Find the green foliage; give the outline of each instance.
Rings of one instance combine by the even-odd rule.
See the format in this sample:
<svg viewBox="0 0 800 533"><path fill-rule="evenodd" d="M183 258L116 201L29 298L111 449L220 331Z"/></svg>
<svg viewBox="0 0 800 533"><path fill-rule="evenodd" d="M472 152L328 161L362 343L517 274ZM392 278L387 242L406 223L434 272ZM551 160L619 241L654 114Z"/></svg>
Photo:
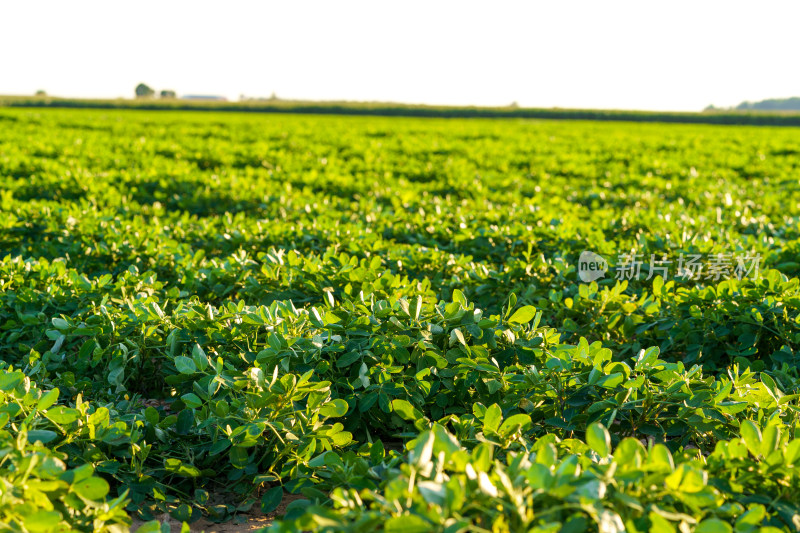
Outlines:
<svg viewBox="0 0 800 533"><path fill-rule="evenodd" d="M126 530L130 514L148 521L167 512L180 521L225 520L253 508L274 513L288 492L305 496L289 505L274 531L767 531L800 527L799 439L800 243L794 134L789 130L619 124L476 121L3 109L0 118L0 530ZM612 259L621 251L663 255L745 252L763 257L758 279L689 279L670 276L582 283L575 272L579 255L588 249Z"/></svg>
<svg viewBox="0 0 800 533"><path fill-rule="evenodd" d="M674 454L663 444L645 446L636 438L626 437L612 451L608 446L608 431L600 423L590 426L586 437L593 450L602 452L592 456L584 443L574 439L562 440L547 437L534 441L525 452L497 455L490 446L464 447L440 425L436 424L408 444L409 452L403 461L372 465L368 475L354 475L350 482L362 489L338 487L330 495L332 507L306 503L298 517L273 526L269 531L339 531L356 532L376 530L449 531L699 531L777 531L798 526L795 503L800 493L794 453L800 446L800 440L778 440L771 451L769 466L757 455L749 454L741 439L720 442L708 457L686 450ZM352 456L345 459L344 468L365 472L368 461L362 456ZM766 495L779 493L784 503L777 503ZM758 486L761 496L751 493Z"/></svg>

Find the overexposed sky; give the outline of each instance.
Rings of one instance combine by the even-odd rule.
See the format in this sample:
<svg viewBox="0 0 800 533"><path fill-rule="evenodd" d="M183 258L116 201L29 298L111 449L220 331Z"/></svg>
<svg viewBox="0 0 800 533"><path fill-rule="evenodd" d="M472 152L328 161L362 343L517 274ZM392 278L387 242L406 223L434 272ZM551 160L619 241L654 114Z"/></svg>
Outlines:
<svg viewBox="0 0 800 533"><path fill-rule="evenodd" d="M735 2L709 1L468 1L236 1L215 2L172 0L41 1L3 0L0 4L0 94L31 94L40 88L55 96L132 97L135 85L143 81L155 89L174 89L180 94L220 94L236 100L239 95L328 100L371 100L440 104L506 105L515 100L522 106L686 110L699 110L710 104L724 106L771 97L800 96L800 72L798 68L800 1Z"/></svg>

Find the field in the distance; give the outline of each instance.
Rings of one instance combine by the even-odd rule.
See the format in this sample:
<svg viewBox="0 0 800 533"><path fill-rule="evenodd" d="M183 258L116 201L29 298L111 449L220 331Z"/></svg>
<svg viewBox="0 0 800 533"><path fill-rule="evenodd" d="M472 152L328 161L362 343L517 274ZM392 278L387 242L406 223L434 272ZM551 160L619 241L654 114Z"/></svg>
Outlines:
<svg viewBox="0 0 800 533"><path fill-rule="evenodd" d="M655 531L742 532L800 528L800 374L800 133L790 128L503 120L426 119L99 110L0 109L0 530L126 530L132 515L144 521L168 512L179 521L225 521L256 508L271 514L290 493L300 494L275 531ZM582 251L607 259L606 276L585 284L578 273Z"/></svg>

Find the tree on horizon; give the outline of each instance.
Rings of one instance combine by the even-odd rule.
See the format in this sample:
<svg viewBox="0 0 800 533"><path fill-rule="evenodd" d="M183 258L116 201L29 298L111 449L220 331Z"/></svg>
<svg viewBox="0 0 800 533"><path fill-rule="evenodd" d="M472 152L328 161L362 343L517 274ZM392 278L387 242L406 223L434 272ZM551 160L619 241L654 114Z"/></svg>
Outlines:
<svg viewBox="0 0 800 533"><path fill-rule="evenodd" d="M154 89L143 83L139 83L135 89L135 93L137 98L141 98L152 97L155 93Z"/></svg>

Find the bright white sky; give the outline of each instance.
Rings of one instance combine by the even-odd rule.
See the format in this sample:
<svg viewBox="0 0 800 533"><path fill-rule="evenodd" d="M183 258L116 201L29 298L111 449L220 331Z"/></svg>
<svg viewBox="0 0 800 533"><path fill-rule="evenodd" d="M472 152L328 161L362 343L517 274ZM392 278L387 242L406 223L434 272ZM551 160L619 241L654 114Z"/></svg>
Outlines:
<svg viewBox="0 0 800 533"><path fill-rule="evenodd" d="M506 105L515 100L522 106L699 110L710 104L724 106L771 97L800 96L800 70L798 66L800 1L733 2L729 1L506 1L460 2L438 1L236 1L52 1L4 0L0 4L0 94L31 94L40 88L55 96L131 97L136 84L143 81L155 89L174 89L180 94L220 94L236 100L240 95L329 100L372 100L440 104Z"/></svg>

